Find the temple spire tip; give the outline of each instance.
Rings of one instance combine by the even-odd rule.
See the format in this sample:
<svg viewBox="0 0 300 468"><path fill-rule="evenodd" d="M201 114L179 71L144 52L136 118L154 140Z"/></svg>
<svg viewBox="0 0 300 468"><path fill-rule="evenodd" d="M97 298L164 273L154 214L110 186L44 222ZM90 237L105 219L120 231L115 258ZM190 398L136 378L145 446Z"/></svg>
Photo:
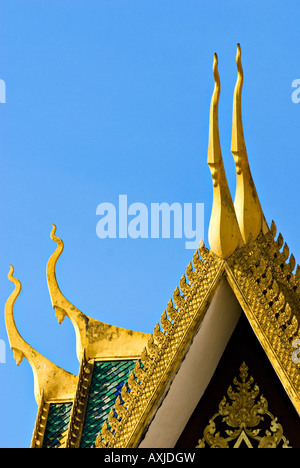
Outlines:
<svg viewBox="0 0 300 468"><path fill-rule="evenodd" d="M213 204L208 235L211 250L218 256L224 259L231 255L241 243L241 238L232 200L228 185L224 167L221 149L219 133L218 112L218 106L221 88L218 67L218 58L215 52L213 64L214 88L211 100L209 130L208 156L207 161L211 172L213 184Z"/></svg>
<svg viewBox="0 0 300 468"><path fill-rule="evenodd" d="M234 205L243 241L247 244L251 235L252 241L256 239L261 231L266 225L261 207L254 183L251 173L249 164L244 135L242 116L242 106L243 68L241 58L241 47L238 42L237 47L236 61L237 69L237 78L234 92L232 120L232 132L231 151L234 158L236 169L236 191Z"/></svg>

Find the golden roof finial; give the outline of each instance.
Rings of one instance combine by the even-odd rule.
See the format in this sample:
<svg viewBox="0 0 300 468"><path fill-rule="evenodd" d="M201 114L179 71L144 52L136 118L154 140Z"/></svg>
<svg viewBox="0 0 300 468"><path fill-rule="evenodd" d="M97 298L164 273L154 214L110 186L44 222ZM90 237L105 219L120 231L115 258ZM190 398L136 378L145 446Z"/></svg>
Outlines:
<svg viewBox="0 0 300 468"><path fill-rule="evenodd" d="M263 228L264 232L268 229L261 207L254 183L252 177L248 160L244 136L242 118L242 110L241 101L243 82L243 71L241 59L241 49L240 44L237 44L237 50L236 61L238 74L234 93L232 127L232 136L231 151L234 157L237 177L236 190L234 205L243 241L247 243L251 234L253 240L255 240Z"/></svg>
<svg viewBox="0 0 300 468"><path fill-rule="evenodd" d="M87 317L83 313L67 300L60 290L57 281L55 271L57 261L61 254L64 248L64 243L60 238L56 236L56 227L53 223L53 228L50 235L51 239L57 243L57 247L56 249L49 259L47 265L47 277L48 287L53 308L55 309L59 324L61 324L67 314L73 325L76 333L77 356L81 363L82 353L86 345L86 326L88 321Z"/></svg>
<svg viewBox="0 0 300 468"><path fill-rule="evenodd" d="M76 347L78 359L80 363L84 352L87 358L111 359L130 358L139 357L142 350L149 338L149 334L128 330L101 322L87 316L67 300L61 292L57 282L55 270L57 261L63 251L64 245L62 240L56 236L56 226L54 225L50 236L52 240L57 243L57 247L49 259L47 266L47 278L48 286L53 308L56 310L56 315L61 324L66 314L71 321L74 327L76 334Z"/></svg>
<svg viewBox="0 0 300 468"><path fill-rule="evenodd" d="M208 158L208 164L211 171L213 182L213 203L208 236L211 250L218 256L224 259L231 255L242 242L233 204L226 177L222 156L219 134L218 111L218 106L220 94L220 81L218 69L218 61L217 54L214 54L213 70L215 85L211 101L209 131Z"/></svg>
<svg viewBox="0 0 300 468"><path fill-rule="evenodd" d="M7 332L11 349L13 350L17 365L20 365L24 356L28 360L32 368L34 376L34 387L35 397L38 404L40 404L42 392L45 401L64 399L65 400L73 398L76 386L77 377L60 368L47 359L30 346L21 336L15 324L13 313L14 304L20 293L22 288L21 283L18 279L13 276L14 269L11 265L8 276L9 280L15 284L15 288L7 300L5 307L5 319Z"/></svg>

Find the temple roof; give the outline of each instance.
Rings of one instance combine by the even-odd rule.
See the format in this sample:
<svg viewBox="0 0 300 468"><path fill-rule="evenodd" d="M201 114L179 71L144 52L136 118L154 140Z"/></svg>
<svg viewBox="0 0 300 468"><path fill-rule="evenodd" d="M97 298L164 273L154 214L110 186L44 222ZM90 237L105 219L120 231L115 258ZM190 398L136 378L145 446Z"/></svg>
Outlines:
<svg viewBox="0 0 300 468"><path fill-rule="evenodd" d="M186 271L155 328L152 336L127 387L122 412L114 411L114 417L109 423L105 422L96 440L97 447L129 447L174 446L178 436L172 429L182 418L186 404L183 387L190 389L198 371L197 388L194 405L199 400L210 380L223 351L221 341L225 347L238 319L238 308L231 302L229 288L249 322L295 408L300 416L300 384L299 359L295 359L295 348L300 342L299 322L300 318L300 268L295 269L295 260L281 234L276 238L276 226L273 221L269 228L264 217L250 170L243 131L241 107L241 96L243 80L240 45L238 43L236 59L238 74L234 95L232 129L232 152L236 167L236 196L233 204L228 186L221 153L218 118L218 105L220 94L220 83L217 54L214 58L213 69L215 85L211 102L208 151L208 164L211 170L213 185L213 204L209 229L210 250L201 243ZM163 438L164 431L158 430L167 420L169 429L168 438ZM187 412L181 430L191 414ZM198 353L193 352L197 341L199 346ZM231 312L224 310L226 303ZM170 433L174 433L174 439L170 439Z"/></svg>
<svg viewBox="0 0 300 468"><path fill-rule="evenodd" d="M233 102L232 135L231 149L236 169L236 191L234 201L229 190L222 155L219 134L218 109L221 87L216 53L213 62L214 89L211 100L207 160L212 175L213 191L213 203L208 234L209 248L201 241L152 333L146 334L103 323L87 316L66 299L59 288L55 272L56 264L63 251L63 242L56 234L56 226L52 229L51 238L58 245L47 263L47 278L51 302L60 323L68 316L76 331L76 349L80 367L78 376L74 376L59 368L42 356L21 338L13 319L13 307L22 285L9 271L9 278L16 286L7 302L5 311L8 336L18 364L24 355L31 364L35 378L35 394L39 409L32 441L32 447L125 447L174 446L198 402L208 385L241 314L245 315L261 346L296 411L300 416L300 360L298 356L300 341L300 269L273 221L267 225L251 173L243 131L241 98L243 81L240 44L237 48L237 78ZM192 389L188 404L185 388Z"/></svg>

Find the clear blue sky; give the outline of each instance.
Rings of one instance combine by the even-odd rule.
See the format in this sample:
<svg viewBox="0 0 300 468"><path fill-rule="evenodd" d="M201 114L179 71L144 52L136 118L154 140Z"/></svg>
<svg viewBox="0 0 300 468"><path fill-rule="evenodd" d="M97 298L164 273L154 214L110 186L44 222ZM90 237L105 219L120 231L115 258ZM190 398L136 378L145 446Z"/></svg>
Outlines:
<svg viewBox="0 0 300 468"><path fill-rule="evenodd" d="M70 372L77 373L79 365L75 354L75 333L68 319L59 325L51 305L46 282L46 262L56 246L49 237L52 223L57 224L57 234L64 239L65 250L57 266L58 281L65 296L86 314L104 322L151 333L194 253L186 249L184 239L99 239L96 235L96 206L103 202L117 203L120 194L127 194L128 202L205 203L205 242L212 203L212 184L207 162L208 122L210 101L213 88L212 64L214 51L218 53L221 90L219 116L222 151L231 190L235 191L235 168L230 151L232 100L236 76L235 54L237 41L241 43L244 72L243 107L244 130L251 168L264 212L269 223L273 218L299 263L299 183L300 105L292 102L292 81L300 78L300 6L299 1L225 0L41 0L0 0L0 78L6 82L6 103L0 105L1 177L1 209L0 298L2 311L13 286L7 279L10 263L15 266L15 275L23 283L23 290L15 306L15 320L24 339L45 356ZM37 411L31 368L25 359L18 369L10 351L2 312L0 316L0 339L6 342L6 363L0 365L0 446L5 447L29 447Z"/></svg>

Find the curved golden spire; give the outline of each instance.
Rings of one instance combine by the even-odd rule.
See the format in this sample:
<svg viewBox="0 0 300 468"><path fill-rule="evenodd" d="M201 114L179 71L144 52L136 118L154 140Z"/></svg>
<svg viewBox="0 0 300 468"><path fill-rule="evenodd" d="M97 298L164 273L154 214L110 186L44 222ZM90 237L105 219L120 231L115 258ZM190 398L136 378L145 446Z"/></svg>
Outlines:
<svg viewBox="0 0 300 468"><path fill-rule="evenodd" d="M218 110L218 106L219 102L221 87L220 82L220 78L218 70L218 58L216 52L214 55L213 69L214 81L214 87L213 94L211 100L210 114L209 133L208 158L208 164L223 164L220 142L219 133Z"/></svg>
<svg viewBox="0 0 300 468"><path fill-rule="evenodd" d="M21 291L21 282L13 276L14 269L11 265L8 276L9 280L15 284L15 288L7 300L5 307L5 319L7 332L11 349L13 350L17 365L20 365L24 356L28 360L32 368L34 376L34 387L35 397L38 404L40 404L42 392L45 401L64 399L63 400L72 399L76 388L77 377L60 368L47 359L30 346L21 336L16 326L13 313L14 305Z"/></svg>
<svg viewBox="0 0 300 468"><path fill-rule="evenodd" d="M234 92L233 111L232 139L231 148L232 153L238 153L246 150L243 130L242 119L241 98L242 94L243 80L243 71L241 59L241 49L240 44L237 44L237 48L236 61L238 74Z"/></svg>
<svg viewBox="0 0 300 468"><path fill-rule="evenodd" d="M76 347L78 359L80 363L84 352L86 358L110 359L133 358L139 357L141 352L149 339L149 334L125 329L101 322L87 316L68 301L62 293L58 285L56 277L56 263L62 252L64 247L63 241L56 235L56 226L54 225L50 235L51 239L57 243L57 247L49 259L47 266L47 277L48 287L53 307L56 311L56 315L61 324L66 314L71 321L74 327L76 334Z"/></svg>
<svg viewBox="0 0 300 468"><path fill-rule="evenodd" d="M237 50L236 61L238 74L234 93L232 125L232 136L231 151L234 157L237 177L236 190L234 205L243 241L247 243L251 234L253 240L255 240L263 228L264 233L268 228L265 220L263 214L254 183L252 177L248 160L244 136L242 118L242 107L241 102L243 82L243 71L241 59L241 49L240 44L237 44Z"/></svg>
<svg viewBox="0 0 300 468"><path fill-rule="evenodd" d="M57 243L57 247L56 249L49 259L47 265L47 281L52 305L56 312L56 315L60 324L62 323L66 315L69 317L75 329L76 334L77 354L79 360L81 363L82 353L86 345L86 327L88 319L83 313L67 300L60 290L57 281L55 271L57 261L61 254L64 248L63 240L56 236L56 227L53 223L53 228L50 235L51 239Z"/></svg>
<svg viewBox="0 0 300 468"><path fill-rule="evenodd" d="M231 255L242 242L238 225L232 200L228 185L223 162L219 134L218 111L218 106L220 94L220 79L218 69L218 61L217 54L214 54L213 70L215 85L211 101L209 131L208 156L208 164L210 168L213 182L213 203L208 235L210 247L215 254L224 259Z"/></svg>

